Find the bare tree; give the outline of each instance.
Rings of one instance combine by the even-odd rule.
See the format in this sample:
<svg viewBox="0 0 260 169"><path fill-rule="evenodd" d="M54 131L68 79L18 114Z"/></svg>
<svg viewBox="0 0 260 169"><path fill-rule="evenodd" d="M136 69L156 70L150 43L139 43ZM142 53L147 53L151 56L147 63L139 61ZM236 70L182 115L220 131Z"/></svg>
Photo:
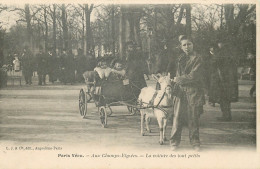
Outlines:
<svg viewBox="0 0 260 169"><path fill-rule="evenodd" d="M57 43L57 38L56 40L57 32L57 27L56 20L57 16L56 12L57 6L56 4L53 4L48 6L48 10L47 11L50 16L52 20L52 43L53 41L52 45L53 51L56 55Z"/></svg>
<svg viewBox="0 0 260 169"><path fill-rule="evenodd" d="M250 13L251 14L254 10L255 12L256 5L242 4L235 5L231 4L225 4L224 7L225 14L226 28L228 32L228 34L234 37L238 34L238 31L240 27L246 20ZM237 13L236 15L235 12ZM239 11L237 12L235 11Z"/></svg>
<svg viewBox="0 0 260 169"><path fill-rule="evenodd" d="M189 4L187 4L185 5L186 9L186 35L190 37L191 37L192 32L191 25L191 5Z"/></svg>
<svg viewBox="0 0 260 169"><path fill-rule="evenodd" d="M12 11L19 11L19 13L21 17L22 18L17 21L17 22L22 21L22 22L26 22L27 32L27 36L25 37L27 37L26 41L29 47L29 48L33 49L34 48L33 41L33 34L32 23L31 25L32 20L35 16L41 9L36 6L35 5L36 9L34 10L30 9L30 5L25 3L24 8L16 8L9 10ZM32 11L32 15L31 13Z"/></svg>
<svg viewBox="0 0 260 169"><path fill-rule="evenodd" d="M86 20L85 18L86 24L85 23L86 27L86 44L85 42L86 48L86 52L89 52L92 48L93 50L93 40L91 28L90 21L90 17L94 7L94 6L92 3L90 6L87 4L84 5L85 12L85 16Z"/></svg>
<svg viewBox="0 0 260 169"><path fill-rule="evenodd" d="M68 43L69 39L68 30L67 21L67 17L66 8L65 4L62 4L61 8L62 14L62 22L63 38L63 46L67 51L68 49L69 45L68 47L69 41Z"/></svg>

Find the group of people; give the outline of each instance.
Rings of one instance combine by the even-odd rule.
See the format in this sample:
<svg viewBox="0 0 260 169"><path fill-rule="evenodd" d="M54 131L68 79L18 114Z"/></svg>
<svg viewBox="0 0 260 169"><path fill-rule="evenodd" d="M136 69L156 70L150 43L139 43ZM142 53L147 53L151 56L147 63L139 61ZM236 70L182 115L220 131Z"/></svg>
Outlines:
<svg viewBox="0 0 260 169"><path fill-rule="evenodd" d="M28 47L25 47L20 57L16 53L13 63L14 67L14 71L22 71L26 84L31 85L32 83L32 77L34 72L37 72L38 78L38 85L46 85L46 76L49 75L49 82L53 83L58 80L64 84L72 84L76 82L83 82L84 80L82 74L86 71L93 70L96 64L96 60L94 56L89 54L91 56L87 58L84 56L82 50L78 48L78 54L73 56L72 52L68 52L65 50L62 51L62 53L58 54L50 49L45 53L41 47L38 52L34 58L33 55L30 51ZM16 66L19 65L19 69L18 66Z"/></svg>

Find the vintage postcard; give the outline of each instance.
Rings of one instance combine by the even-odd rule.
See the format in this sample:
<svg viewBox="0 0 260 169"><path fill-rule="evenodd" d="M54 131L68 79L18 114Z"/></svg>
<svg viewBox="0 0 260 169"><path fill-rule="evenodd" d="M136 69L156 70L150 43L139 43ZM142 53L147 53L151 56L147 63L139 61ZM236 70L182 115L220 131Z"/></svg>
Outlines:
<svg viewBox="0 0 260 169"><path fill-rule="evenodd" d="M258 110L259 54L259 1L255 0L224 1L196 0L189 1L181 0L174 1L164 0L121 1L117 0L106 1L60 0L51 1L13 0L0 0L0 169L29 168L51 169L62 168L186 168L260 168L259 139L259 119L257 115Z"/></svg>

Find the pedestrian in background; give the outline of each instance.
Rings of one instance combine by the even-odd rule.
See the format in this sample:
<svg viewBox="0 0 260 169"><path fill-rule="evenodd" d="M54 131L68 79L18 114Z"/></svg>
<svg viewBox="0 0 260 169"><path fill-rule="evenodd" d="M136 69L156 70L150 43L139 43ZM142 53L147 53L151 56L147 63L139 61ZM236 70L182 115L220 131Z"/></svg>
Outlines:
<svg viewBox="0 0 260 169"><path fill-rule="evenodd" d="M60 79L63 84L67 84L68 83L73 84L74 80L74 69L75 71L74 65L73 56L71 52L68 55L67 52L64 48L62 55L61 56L61 79Z"/></svg>
<svg viewBox="0 0 260 169"><path fill-rule="evenodd" d="M230 121L232 120L231 109L231 102L236 102L238 98L238 86L237 71L235 61L233 58L232 53L227 43L225 44L221 41L218 42L218 47L216 53L215 62L217 71L217 75L215 81L216 82L215 87L215 93L214 98L209 98L214 100L215 102L220 104L221 111L222 113L222 117L218 117L217 120L222 121Z"/></svg>
<svg viewBox="0 0 260 169"><path fill-rule="evenodd" d="M204 65L206 65L206 71L208 76L207 77L206 85L208 90L208 94L209 100L208 99L209 104L211 104L214 108L217 101L215 99L218 94L216 89L218 84L218 82L217 80L219 75L218 75L216 54L215 52L216 48L213 43L209 48L208 58L208 62Z"/></svg>
<svg viewBox="0 0 260 169"><path fill-rule="evenodd" d="M37 60L37 67L38 81L38 85L45 85L46 83L47 65L48 67L47 62L47 57L45 53L43 51L42 47L39 48L39 52L36 56Z"/></svg>
<svg viewBox="0 0 260 169"><path fill-rule="evenodd" d="M248 52L247 55L247 59L249 63L248 63L250 67L250 80L253 80L254 82L256 81L256 58L254 54L252 53L254 52ZM255 83L254 84L251 88L249 93L250 97L253 97L253 95L256 90L256 83Z"/></svg>
<svg viewBox="0 0 260 169"><path fill-rule="evenodd" d="M81 48L79 48L77 53L78 53L76 58L74 59L75 61L75 66L76 76L76 80L79 82L84 82L83 73L85 72L87 65L87 61L85 56L84 58L83 51Z"/></svg>
<svg viewBox="0 0 260 169"><path fill-rule="evenodd" d="M129 80L129 81L133 87L133 94L138 97L140 93L142 88L147 86L146 82L144 78L144 74L146 73L144 59L140 53L136 48L136 44L133 42L131 41L127 43L127 51L126 70L126 75Z"/></svg>
<svg viewBox="0 0 260 169"><path fill-rule="evenodd" d="M49 82L51 82L53 84L57 79L55 76L56 62L56 58L53 53L51 49L49 49L47 55L47 73L49 76Z"/></svg>
<svg viewBox="0 0 260 169"><path fill-rule="evenodd" d="M32 79L34 67L34 62L33 55L29 49L28 45L27 47L26 45L25 47L22 54L21 58L22 62L21 61L22 65L22 70L25 80L26 84L27 84L31 85L32 83Z"/></svg>
<svg viewBox="0 0 260 169"><path fill-rule="evenodd" d="M56 70L55 68L55 73L57 80L57 82L62 82L61 78L62 80L62 60L60 52L59 51L56 55L55 59L56 63L55 61L55 66Z"/></svg>
<svg viewBox="0 0 260 169"><path fill-rule="evenodd" d="M15 54L15 59L13 60L14 70L15 72L19 72L20 70L20 60L18 58L17 54Z"/></svg>

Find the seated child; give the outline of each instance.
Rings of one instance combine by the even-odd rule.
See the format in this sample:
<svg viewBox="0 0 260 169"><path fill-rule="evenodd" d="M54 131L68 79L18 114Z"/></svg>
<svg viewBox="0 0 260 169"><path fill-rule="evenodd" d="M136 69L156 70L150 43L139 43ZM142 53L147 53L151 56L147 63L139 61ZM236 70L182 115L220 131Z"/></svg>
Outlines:
<svg viewBox="0 0 260 169"><path fill-rule="evenodd" d="M123 66L122 62L119 60L118 59L115 63L114 67L112 69L112 73L115 78L116 76L116 79L123 79L125 77L126 71Z"/></svg>
<svg viewBox="0 0 260 169"><path fill-rule="evenodd" d="M102 60L97 64L99 65L95 68L94 69L95 72L97 72L100 78L101 79L107 78L105 79L107 79L112 71L113 70L109 67L107 65L106 61Z"/></svg>

